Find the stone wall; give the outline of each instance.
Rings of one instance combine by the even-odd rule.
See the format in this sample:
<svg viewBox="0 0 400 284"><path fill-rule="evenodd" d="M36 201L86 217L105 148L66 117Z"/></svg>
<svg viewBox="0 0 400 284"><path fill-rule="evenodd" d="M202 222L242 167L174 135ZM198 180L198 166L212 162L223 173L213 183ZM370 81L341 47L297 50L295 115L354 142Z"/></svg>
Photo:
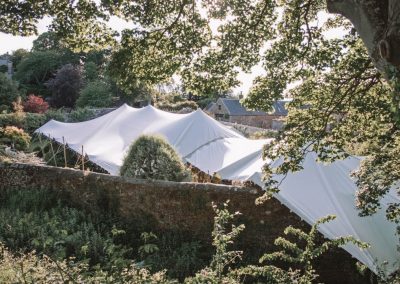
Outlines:
<svg viewBox="0 0 400 284"><path fill-rule="evenodd" d="M143 230L150 229L159 233L172 230L188 234L193 238L205 242L211 242L211 233L213 222L212 202L221 203L229 199L231 211L239 211L243 214L235 221L245 224L246 228L238 240L237 248L245 251L245 258L257 258L265 252L275 250L273 242L277 237L282 235L285 227L292 225L308 230L309 226L300 220L298 216L292 213L276 200L271 200L260 206L255 206L255 199L261 194L259 190L220 185L137 180L115 176L44 166L36 166L24 164L0 164L0 190L12 188L46 188L65 193L74 205L89 210L109 210L116 208L120 216L129 222L143 226ZM366 283L364 279L356 272L355 261L348 253L341 249L337 249L318 260L316 267L321 276L319 280L325 283Z"/></svg>
<svg viewBox="0 0 400 284"><path fill-rule="evenodd" d="M229 127L232 127L238 131L242 134L247 137L252 135L258 132L263 132L267 131L267 129L251 126L235 123L220 121L223 124ZM273 130L268 130L271 131Z"/></svg>

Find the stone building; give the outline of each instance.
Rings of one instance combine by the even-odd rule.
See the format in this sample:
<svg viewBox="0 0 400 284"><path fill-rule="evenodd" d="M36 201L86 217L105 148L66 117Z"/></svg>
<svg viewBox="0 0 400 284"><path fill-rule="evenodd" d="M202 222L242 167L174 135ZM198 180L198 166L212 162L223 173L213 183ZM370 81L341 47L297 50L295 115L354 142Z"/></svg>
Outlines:
<svg viewBox="0 0 400 284"><path fill-rule="evenodd" d="M284 123L284 120L288 113L285 107L286 101L278 101L274 103L273 107L274 111L267 113L267 112L247 110L240 102L239 99L223 98L219 98L216 103L211 103L203 110L209 115L217 120L224 121L263 128L268 129L274 129L278 130L281 129Z"/></svg>

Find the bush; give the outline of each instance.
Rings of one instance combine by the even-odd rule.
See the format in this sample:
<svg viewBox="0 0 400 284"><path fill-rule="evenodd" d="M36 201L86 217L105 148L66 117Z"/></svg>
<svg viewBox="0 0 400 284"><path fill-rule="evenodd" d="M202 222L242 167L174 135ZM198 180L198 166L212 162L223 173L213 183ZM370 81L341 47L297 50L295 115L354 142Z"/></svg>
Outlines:
<svg viewBox="0 0 400 284"><path fill-rule="evenodd" d="M110 269L114 266L126 267L130 262L127 257L132 250L127 247L117 244L116 239L125 232L117 229L108 221L111 216L102 215L94 216L82 210L70 207L62 198L61 194L53 191L42 189L36 189L22 190L6 190L1 193L0 208L0 241L14 251L28 252L34 250L40 253L44 253L58 260L73 257L80 261L87 260L90 265L101 264L102 268Z"/></svg>
<svg viewBox="0 0 400 284"><path fill-rule="evenodd" d="M13 126L23 129L26 132L31 134L38 128L51 119L51 118L46 115L42 114L32 113L10 113L8 114L0 114L0 127Z"/></svg>
<svg viewBox="0 0 400 284"><path fill-rule="evenodd" d="M50 79L46 84L46 85L51 92L52 96L51 104L56 107L74 107L77 99L79 95L79 92L82 86L82 74L80 66L74 66L71 64L66 64L58 70L56 75L54 79Z"/></svg>
<svg viewBox="0 0 400 284"><path fill-rule="evenodd" d="M119 173L123 176L145 179L167 180L174 181L181 181L188 177L188 173L180 158L172 146L161 137L143 135L136 140L131 146L125 158Z"/></svg>
<svg viewBox="0 0 400 284"><path fill-rule="evenodd" d="M0 144L4 144L9 145L18 150L26 150L29 146L31 138L23 129L18 128L14 126L7 126L3 128L0 128Z"/></svg>
<svg viewBox="0 0 400 284"><path fill-rule="evenodd" d="M24 111L32 113L43 113L47 112L49 106L47 102L44 101L42 97L33 95L29 95L27 101L23 103L24 109Z"/></svg>
<svg viewBox="0 0 400 284"><path fill-rule="evenodd" d="M12 102L13 102L20 96L20 92L18 91L18 87L16 82L7 78L5 74L1 73L0 74L0 105L2 105L7 106L10 110L12 107Z"/></svg>
<svg viewBox="0 0 400 284"><path fill-rule="evenodd" d="M93 107L107 107L111 105L113 101L113 98L108 84L104 82L97 80L98 81L89 82L83 90L81 90L80 95L77 101L77 106L80 107L90 106Z"/></svg>
<svg viewBox="0 0 400 284"><path fill-rule="evenodd" d="M160 109L167 111L170 111L177 112L181 110L186 109L196 110L198 107L198 105L193 101L183 101L174 103L166 102L162 102L157 104L156 106Z"/></svg>
<svg viewBox="0 0 400 284"><path fill-rule="evenodd" d="M60 108L62 109L50 109L46 112L45 117L46 122L51 120L52 119L62 122L64 122L68 119L66 119L66 114L64 110L64 109Z"/></svg>
<svg viewBox="0 0 400 284"><path fill-rule="evenodd" d="M68 116L68 122L80 122L89 120L95 118L95 111L86 107L84 108L78 108L70 112Z"/></svg>

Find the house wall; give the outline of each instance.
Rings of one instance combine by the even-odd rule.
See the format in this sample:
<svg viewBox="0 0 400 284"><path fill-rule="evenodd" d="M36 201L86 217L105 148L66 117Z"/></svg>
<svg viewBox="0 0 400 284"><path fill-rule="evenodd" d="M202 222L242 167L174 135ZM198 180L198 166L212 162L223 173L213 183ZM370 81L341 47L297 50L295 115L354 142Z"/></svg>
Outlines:
<svg viewBox="0 0 400 284"><path fill-rule="evenodd" d="M284 121L284 117L280 116L270 115L265 115L261 116L230 116L229 122L234 123L257 127L267 129L279 130L283 127Z"/></svg>
<svg viewBox="0 0 400 284"><path fill-rule="evenodd" d="M229 113L225 105L219 100L208 110L208 112L207 113L214 118L218 120L227 121L230 119L225 117L227 116L229 117ZM218 106L222 106L220 110ZM223 117L219 117L219 115L221 116Z"/></svg>
<svg viewBox="0 0 400 284"><path fill-rule="evenodd" d="M115 176L54 167L22 164L0 164L0 190L19 189L45 188L59 192L66 196L71 203L86 210L116 210L123 219L134 226L140 226L145 231L151 231L157 234L172 230L190 235L193 240L198 240L210 244L214 215L212 209L212 203L220 204L230 199L229 208L232 212L238 211L242 213L235 222L245 224L246 228L240 236L232 249L244 250L244 259L253 259L257 264L257 259L266 252L275 251L274 241L278 236L282 236L285 228L290 225L307 230L311 228L297 216L277 201L273 199L261 205L255 206L255 199L261 195L262 191L252 188L247 188L209 184L183 183L137 180ZM341 249L336 249L316 261L316 269L321 275L317 282L332 283L366 283L365 279L356 271L356 261L348 253Z"/></svg>

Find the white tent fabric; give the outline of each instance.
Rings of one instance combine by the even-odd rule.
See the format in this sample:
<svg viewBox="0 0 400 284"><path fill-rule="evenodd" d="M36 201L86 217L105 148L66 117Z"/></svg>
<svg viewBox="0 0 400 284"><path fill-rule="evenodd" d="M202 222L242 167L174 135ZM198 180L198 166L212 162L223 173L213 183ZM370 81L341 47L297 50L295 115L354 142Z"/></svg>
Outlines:
<svg viewBox="0 0 400 284"><path fill-rule="evenodd" d="M183 159L207 173L218 172L222 178L234 180L250 180L263 187L261 171L264 162L273 163L269 160L263 161L261 155L263 146L271 140L249 140L209 117L200 110L187 114L173 114L156 109L151 106L137 109L124 105L116 110L96 119L79 123L63 123L51 120L36 131L56 140L61 143L65 140L68 146L79 153L83 150L90 160L102 167L112 174L117 174L129 145L142 134L154 134L163 136L173 145ZM342 247L375 272L379 269L385 269L387 274L393 272L399 265L400 258L397 249L398 237L395 233L396 225L387 221L384 214L387 204L400 201L396 194L390 193L383 199L381 211L371 217L359 217L355 205L355 184L349 173L358 167L359 159L355 157L325 165L315 162L315 155L309 153L304 162L304 170L288 174L282 181L276 198L308 223L313 225L319 218L332 214L337 216L336 220L320 226L320 232L330 239L349 235L371 244L370 248L362 250L351 244ZM277 175L276 180L283 179Z"/></svg>

